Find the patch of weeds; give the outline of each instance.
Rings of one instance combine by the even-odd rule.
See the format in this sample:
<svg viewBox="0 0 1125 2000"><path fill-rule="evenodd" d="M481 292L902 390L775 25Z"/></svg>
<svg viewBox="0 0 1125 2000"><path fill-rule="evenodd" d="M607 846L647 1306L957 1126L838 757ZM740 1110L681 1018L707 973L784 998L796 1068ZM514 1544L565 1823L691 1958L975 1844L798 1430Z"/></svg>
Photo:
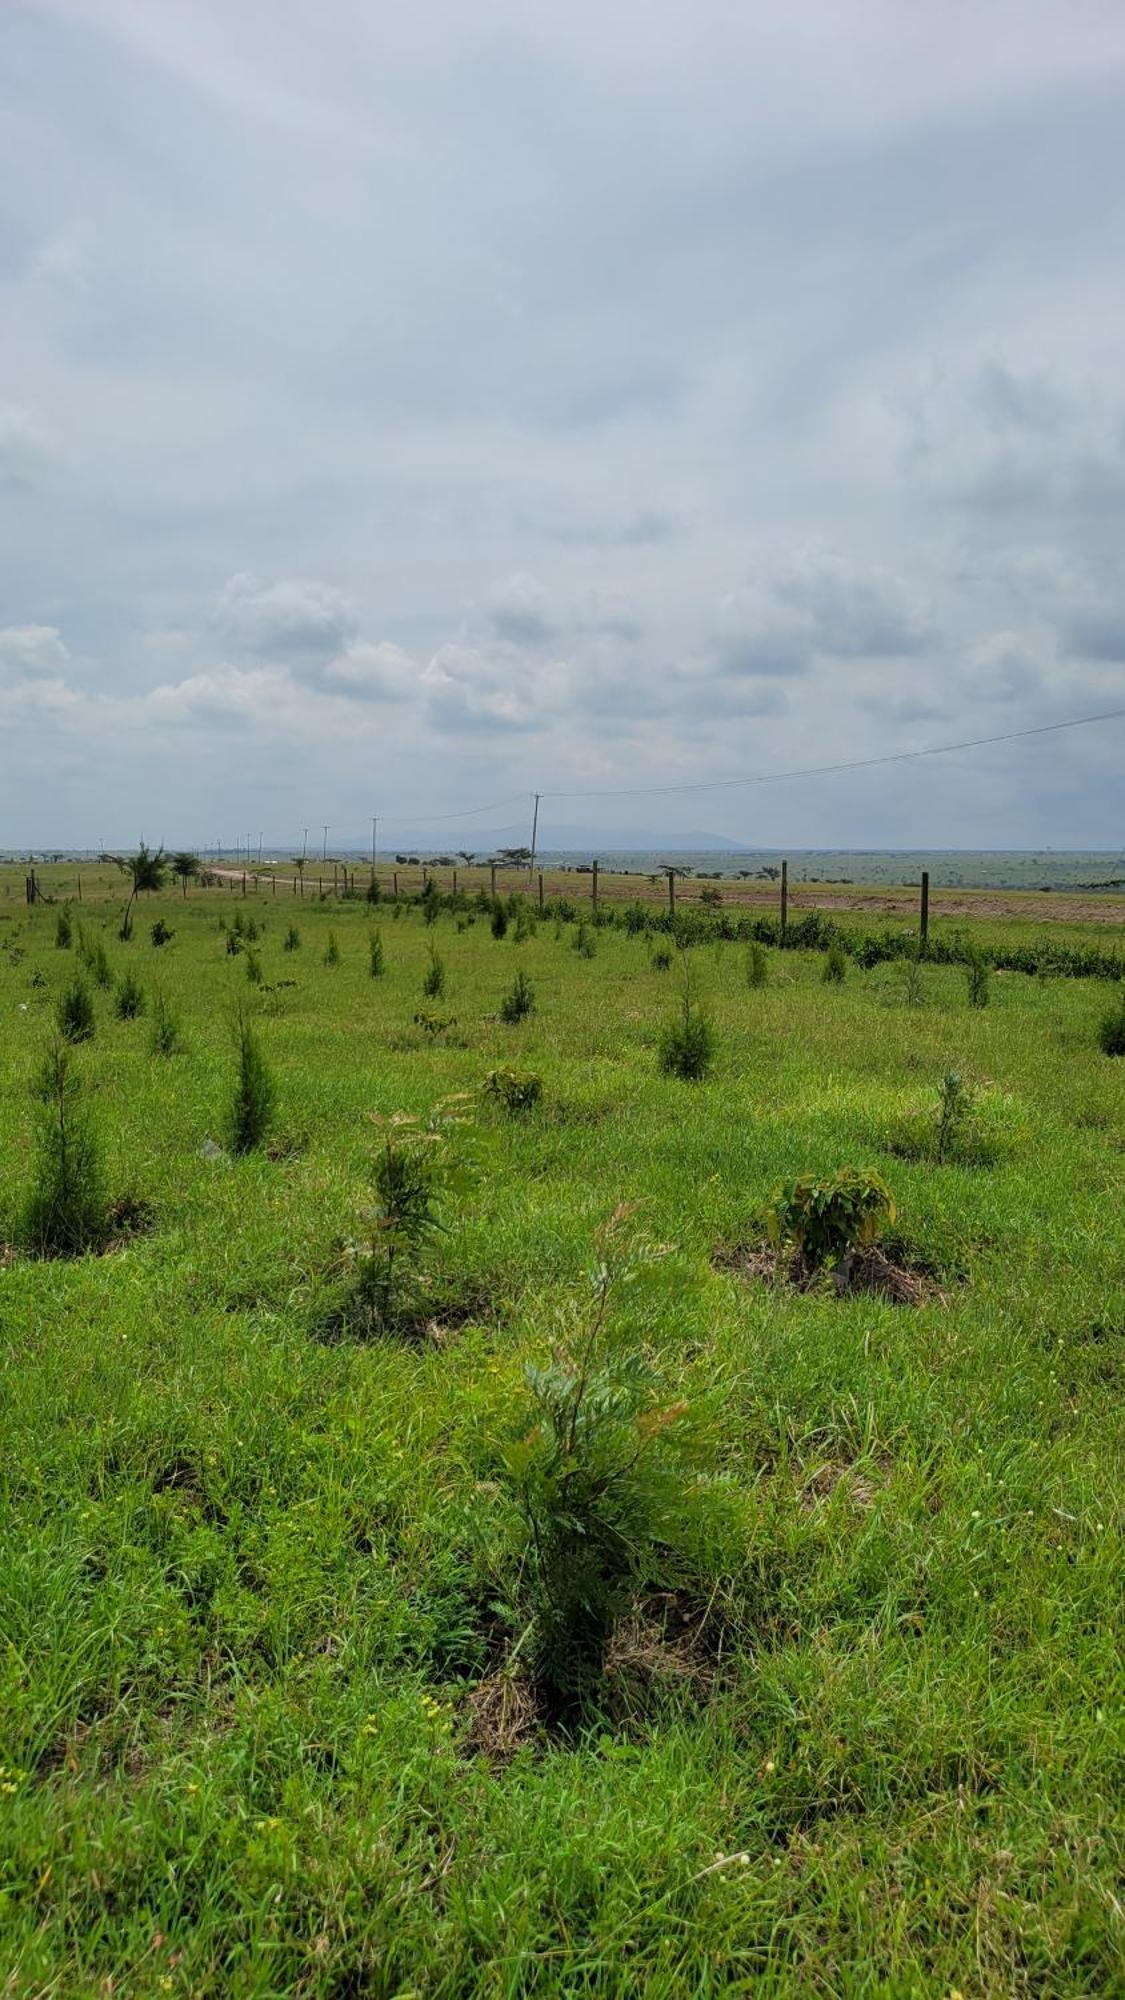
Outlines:
<svg viewBox="0 0 1125 2000"><path fill-rule="evenodd" d="M160 1057L171 1057L183 1051L186 1045L177 1017L163 994L158 992L155 999L149 1043L150 1053Z"/></svg>
<svg viewBox="0 0 1125 2000"><path fill-rule="evenodd" d="M295 925L289 924L282 946L284 951L290 953L299 949L301 944L300 933Z"/></svg>
<svg viewBox="0 0 1125 2000"><path fill-rule="evenodd" d="M341 962L341 952L334 932L330 931L325 951L323 955L323 963L330 968L337 968Z"/></svg>
<svg viewBox="0 0 1125 2000"><path fill-rule="evenodd" d="M843 984L846 977L847 962L845 953L839 945L833 945L828 951L821 975L823 984Z"/></svg>
<svg viewBox="0 0 1125 2000"><path fill-rule="evenodd" d="M57 913L55 931L55 948L65 950L71 948L73 934L71 913L68 905Z"/></svg>
<svg viewBox="0 0 1125 2000"><path fill-rule="evenodd" d="M431 1042L435 1042L458 1024L456 1016L442 1016L419 1009L412 1017L413 1025L421 1029Z"/></svg>
<svg viewBox="0 0 1125 2000"><path fill-rule="evenodd" d="M594 935L585 922L579 922L572 941L572 948L577 955L586 959L593 959L596 955L596 941Z"/></svg>
<svg viewBox="0 0 1125 2000"><path fill-rule="evenodd" d="M653 951L650 962L653 970L662 972L670 970L673 962L673 955L671 949L666 946L660 946Z"/></svg>
<svg viewBox="0 0 1125 2000"><path fill-rule="evenodd" d="M1103 1053L1112 1057L1125 1056L1125 983L1120 988L1116 1003L1103 1016L1098 1029L1098 1042Z"/></svg>
<svg viewBox="0 0 1125 2000"><path fill-rule="evenodd" d="M745 973L747 986L752 990L764 988L769 982L769 961L764 946L756 941L750 944L745 958Z"/></svg>

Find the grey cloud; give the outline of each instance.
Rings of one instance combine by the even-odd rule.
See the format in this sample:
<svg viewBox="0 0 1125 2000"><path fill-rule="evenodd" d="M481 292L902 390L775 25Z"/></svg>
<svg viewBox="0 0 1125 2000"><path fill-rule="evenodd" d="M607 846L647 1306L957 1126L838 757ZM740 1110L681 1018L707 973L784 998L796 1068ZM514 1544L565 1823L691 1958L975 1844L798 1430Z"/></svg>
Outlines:
<svg viewBox="0 0 1125 2000"><path fill-rule="evenodd" d="M71 666L70 655L57 628L43 625L0 628L0 677L12 683L45 679L64 679Z"/></svg>
<svg viewBox="0 0 1125 2000"><path fill-rule="evenodd" d="M44 481L57 462L57 449L44 423L32 410L16 406L0 406L0 487L7 486L14 489L30 489Z"/></svg>
<svg viewBox="0 0 1125 2000"><path fill-rule="evenodd" d="M227 580L214 614L214 626L222 643L264 657L291 657L295 659L329 660L341 653L357 634L358 623L354 606L341 591L314 580L296 577L265 585L249 573L238 573Z"/></svg>

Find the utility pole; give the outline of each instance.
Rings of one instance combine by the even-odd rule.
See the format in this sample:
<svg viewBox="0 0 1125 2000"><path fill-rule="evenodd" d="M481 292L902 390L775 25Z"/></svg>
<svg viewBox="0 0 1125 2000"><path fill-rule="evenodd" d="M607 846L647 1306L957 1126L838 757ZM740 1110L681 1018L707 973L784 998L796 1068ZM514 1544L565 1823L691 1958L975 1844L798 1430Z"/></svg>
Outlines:
<svg viewBox="0 0 1125 2000"><path fill-rule="evenodd" d="M371 861L372 869L375 869L377 848L376 844L377 830L377 816L372 816L371 824L372 828L371 857Z"/></svg>
<svg viewBox="0 0 1125 2000"><path fill-rule="evenodd" d="M534 796L534 805L531 841L531 850L529 866L529 880L531 879L535 866L538 821L540 798L541 794L537 793Z"/></svg>
<svg viewBox="0 0 1125 2000"><path fill-rule="evenodd" d="M327 852L327 834L329 829L327 825L323 826L323 838L322 861L326 866Z"/></svg>
<svg viewBox="0 0 1125 2000"><path fill-rule="evenodd" d="M262 861L262 853L263 835L260 830L258 842L258 863L260 868Z"/></svg>
<svg viewBox="0 0 1125 2000"><path fill-rule="evenodd" d="M304 829L302 853L302 864L307 860L307 853L308 828Z"/></svg>

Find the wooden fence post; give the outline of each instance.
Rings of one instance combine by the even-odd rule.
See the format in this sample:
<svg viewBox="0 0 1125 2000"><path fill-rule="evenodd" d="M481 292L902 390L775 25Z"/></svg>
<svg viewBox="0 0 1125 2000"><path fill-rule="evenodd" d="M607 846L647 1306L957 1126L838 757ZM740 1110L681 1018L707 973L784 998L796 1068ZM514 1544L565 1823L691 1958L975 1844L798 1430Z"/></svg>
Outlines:
<svg viewBox="0 0 1125 2000"><path fill-rule="evenodd" d="M780 934L783 942L786 936L788 921L788 860L783 860L781 867L780 902Z"/></svg>
<svg viewBox="0 0 1125 2000"><path fill-rule="evenodd" d="M923 870L921 877L920 916L920 944L923 954L926 949L928 941L929 919L929 874L928 870Z"/></svg>
<svg viewBox="0 0 1125 2000"><path fill-rule="evenodd" d="M668 892L669 912L675 914L675 867L667 867L666 872L668 880Z"/></svg>
<svg viewBox="0 0 1125 2000"><path fill-rule="evenodd" d="M457 896L458 886L458 877L456 867L452 871L452 892L453 896Z"/></svg>
<svg viewBox="0 0 1125 2000"><path fill-rule="evenodd" d="M538 875L538 901L540 914L544 913L544 877L541 870Z"/></svg>
<svg viewBox="0 0 1125 2000"><path fill-rule="evenodd" d="M592 863L592 911L596 914L598 907L599 885L599 861L595 858Z"/></svg>
<svg viewBox="0 0 1125 2000"><path fill-rule="evenodd" d="M398 895L398 874L396 869L392 873L393 895L397 901Z"/></svg>
<svg viewBox="0 0 1125 2000"><path fill-rule="evenodd" d="M81 874L79 872L77 879L77 887L78 899L81 903L83 899L82 882Z"/></svg>
<svg viewBox="0 0 1125 2000"><path fill-rule="evenodd" d="M495 898L496 892L496 863L490 864L490 892L493 898Z"/></svg>
<svg viewBox="0 0 1125 2000"><path fill-rule="evenodd" d="M247 892L247 882L246 871L243 869L241 879L242 894L245 899Z"/></svg>

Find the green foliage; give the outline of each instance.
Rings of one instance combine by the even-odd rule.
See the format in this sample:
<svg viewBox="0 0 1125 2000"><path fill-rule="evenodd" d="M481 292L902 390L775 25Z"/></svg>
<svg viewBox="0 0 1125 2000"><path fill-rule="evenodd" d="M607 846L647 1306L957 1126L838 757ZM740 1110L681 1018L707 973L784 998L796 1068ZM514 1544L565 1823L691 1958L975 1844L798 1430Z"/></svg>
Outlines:
<svg viewBox="0 0 1125 2000"><path fill-rule="evenodd" d="M172 874L180 881L182 892L186 898L188 882L198 878L201 872L200 859L192 852L184 850L175 853L170 857L168 865Z"/></svg>
<svg viewBox="0 0 1125 2000"><path fill-rule="evenodd" d="M493 938L499 940L506 936L508 928L508 919L506 910L501 900L497 898L492 905L490 928Z"/></svg>
<svg viewBox="0 0 1125 2000"><path fill-rule="evenodd" d="M657 971L667 971L671 969L673 962L673 952L668 946L659 946L652 953L651 962L653 969Z"/></svg>
<svg viewBox="0 0 1125 2000"><path fill-rule="evenodd" d="M519 1071L509 1066L501 1066L488 1073L483 1086L486 1094L502 1105L510 1115L523 1115L540 1103L543 1095L543 1080L536 1072Z"/></svg>
<svg viewBox="0 0 1125 2000"><path fill-rule="evenodd" d="M102 1246L108 1236L108 1206L105 1195L100 1149L85 1103L72 1049L62 1038L49 1049L36 1081L35 1094L39 1102L35 1164L32 1183L24 1208L21 1233L26 1249L38 1256L72 1257Z"/></svg>
<svg viewBox="0 0 1125 2000"><path fill-rule="evenodd" d="M445 993L446 976L444 963L432 943L429 948L429 963L422 980L422 991L425 998L438 999Z"/></svg>
<svg viewBox="0 0 1125 2000"><path fill-rule="evenodd" d="M158 992L155 999L149 1042L150 1053L155 1056L169 1057L182 1052L185 1045L178 1020L162 992Z"/></svg>
<svg viewBox="0 0 1125 2000"><path fill-rule="evenodd" d="M175 934L162 919L158 919L151 927L150 935L152 945L157 948L161 948L172 940Z"/></svg>
<svg viewBox="0 0 1125 2000"><path fill-rule="evenodd" d="M289 924L283 942L283 950L288 953L294 952L300 948L301 942L300 934L295 924Z"/></svg>
<svg viewBox="0 0 1125 2000"><path fill-rule="evenodd" d="M903 998L908 1006L919 1007L925 1003L925 991L920 953L915 948L902 964L902 982Z"/></svg>
<svg viewBox="0 0 1125 2000"><path fill-rule="evenodd" d="M982 953L975 951L967 957L966 964L967 994L970 1007L983 1008L987 1006L989 999L990 971L987 961Z"/></svg>
<svg viewBox="0 0 1125 2000"><path fill-rule="evenodd" d="M275 1086L256 1034L247 1015L240 1009L236 1017L235 1040L237 1067L236 1078L227 1116L228 1143L232 1153L242 1155L260 1148L268 1136L274 1114L276 1098Z"/></svg>
<svg viewBox="0 0 1125 2000"><path fill-rule="evenodd" d="M248 982L253 985L261 985L263 978L263 971L259 954L255 949L248 949L245 954L245 975Z"/></svg>
<svg viewBox="0 0 1125 2000"><path fill-rule="evenodd" d="M1103 1015L1098 1028L1098 1039L1101 1050L1108 1056L1125 1056L1125 984L1119 990L1115 1004Z"/></svg>
<svg viewBox="0 0 1125 2000"><path fill-rule="evenodd" d="M535 1010L534 989L522 966L517 972L511 988L501 1001L499 1011L500 1018L506 1025L514 1025L526 1018Z"/></svg>
<svg viewBox="0 0 1125 2000"><path fill-rule="evenodd" d="M842 984L846 978L847 963L845 954L839 945L834 944L830 948L826 957L821 975L823 984Z"/></svg>
<svg viewBox="0 0 1125 2000"><path fill-rule="evenodd" d="M806 1269L814 1271L826 1266L845 1266L857 1249L876 1242L885 1225L895 1219L895 1204L890 1190L878 1172L844 1167L829 1176L801 1175L782 1188L774 1199L769 1216L771 1238L794 1248Z"/></svg>
<svg viewBox="0 0 1125 2000"><path fill-rule="evenodd" d="M92 996L88 986L82 976L77 976L64 990L57 1003L56 1017L59 1034L69 1043L76 1044L91 1039L95 1033L96 1021Z"/></svg>
<svg viewBox="0 0 1125 2000"><path fill-rule="evenodd" d="M535 916L526 899L522 899L517 910L513 936L516 943L525 942L536 935L537 925Z"/></svg>
<svg viewBox="0 0 1125 2000"><path fill-rule="evenodd" d="M126 972L117 989L114 1002L116 1015L121 1020L130 1020L138 1017L144 1013L146 1004L144 990L135 974L131 970Z"/></svg>
<svg viewBox="0 0 1125 2000"><path fill-rule="evenodd" d="M753 990L764 988L769 982L769 960L765 949L759 941L753 941L748 947L745 964L746 982L748 987Z"/></svg>
<svg viewBox="0 0 1125 2000"><path fill-rule="evenodd" d="M683 984L678 1013L662 1025L657 1046L659 1068L663 1074L677 1077L684 1081L695 1082L703 1080L713 1064L717 1043L714 1027L706 1010L693 994L691 979L685 964Z"/></svg>
<svg viewBox="0 0 1125 2000"><path fill-rule="evenodd" d="M57 913L55 931L55 948L64 950L71 948L72 940L72 920L69 906L65 906Z"/></svg>
<svg viewBox="0 0 1125 2000"><path fill-rule="evenodd" d="M341 964L341 955L339 945L334 931L330 931L326 948L323 957L323 961L326 966L335 968Z"/></svg>
<svg viewBox="0 0 1125 2000"><path fill-rule="evenodd" d="M132 937L132 906L138 894L159 892L164 886L167 878L167 865L162 848L153 852L143 841L134 855L116 858L116 864L130 880L130 892L121 920L119 937L126 942Z"/></svg>
<svg viewBox="0 0 1125 2000"><path fill-rule="evenodd" d="M370 938L369 951L369 975L372 979L382 977L386 973L385 952L381 933L377 929Z"/></svg>
<svg viewBox="0 0 1125 2000"><path fill-rule="evenodd" d="M592 959L596 954L596 941L593 933L585 922L579 922L572 943L572 949L580 956L586 959Z"/></svg>
<svg viewBox="0 0 1125 2000"><path fill-rule="evenodd" d="M612 1265L607 1261L613 1228L628 1211L619 1210L600 1246L604 1254L592 1276L593 1305L557 1344L547 1365L524 1370L530 1399L516 1438L498 1445L499 1473L516 1506L524 1534L521 1573L536 1681L549 1710L560 1720L577 1719L598 1697L613 1628L639 1592L674 1580L672 1552L689 1506L692 1434L687 1403L663 1397L644 1353L615 1334L608 1313L612 1288L633 1278L645 1254L641 1249Z"/></svg>
<svg viewBox="0 0 1125 2000"><path fill-rule="evenodd" d="M373 871L365 893L366 901L372 905L377 905L382 899L382 890L380 884Z"/></svg>
<svg viewBox="0 0 1125 2000"><path fill-rule="evenodd" d="M237 928L233 928L226 933L225 944L226 955L235 956L242 952L246 946L242 931Z"/></svg>

